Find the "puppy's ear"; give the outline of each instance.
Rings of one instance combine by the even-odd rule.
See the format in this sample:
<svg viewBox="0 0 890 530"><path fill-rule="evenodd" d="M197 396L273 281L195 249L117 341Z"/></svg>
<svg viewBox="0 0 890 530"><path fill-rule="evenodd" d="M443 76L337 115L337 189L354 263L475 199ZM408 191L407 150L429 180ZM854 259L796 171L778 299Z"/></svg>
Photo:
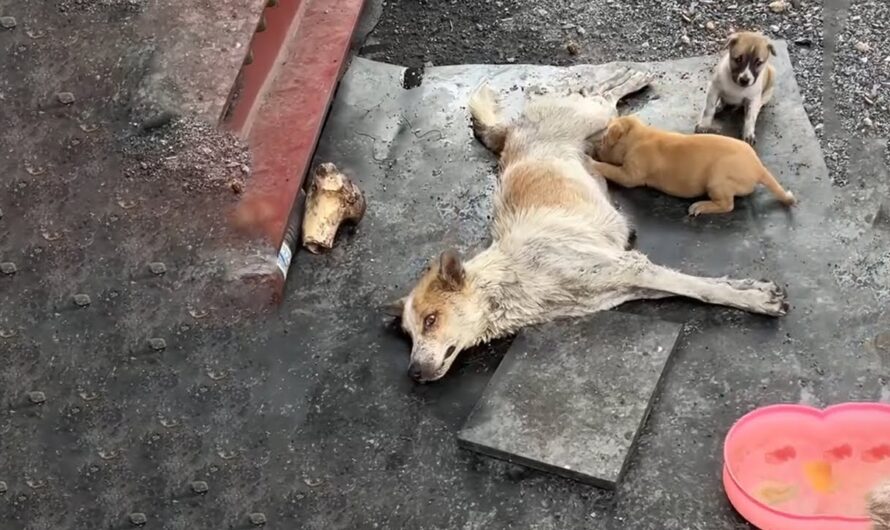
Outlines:
<svg viewBox="0 0 890 530"><path fill-rule="evenodd" d="M624 117L623 119L615 119L611 120L606 130L603 140L605 145L610 146L614 146L624 136L627 131L627 125L628 117Z"/></svg>
<svg viewBox="0 0 890 530"><path fill-rule="evenodd" d="M450 289L455 291L459 290L463 287L465 278L465 271L460 256L457 251L450 249L445 251L440 255L439 264L438 276Z"/></svg>
<svg viewBox="0 0 890 530"><path fill-rule="evenodd" d="M739 38L738 33L731 33L727 38L723 46L723 49L728 49L735 45L738 41Z"/></svg>
<svg viewBox="0 0 890 530"><path fill-rule="evenodd" d="M774 45L771 43L770 42L767 46L769 51L771 55L776 56L777 54Z"/></svg>
<svg viewBox="0 0 890 530"><path fill-rule="evenodd" d="M383 309L385 313L390 316L397 317L402 317L407 297L403 297L396 300L385 305Z"/></svg>

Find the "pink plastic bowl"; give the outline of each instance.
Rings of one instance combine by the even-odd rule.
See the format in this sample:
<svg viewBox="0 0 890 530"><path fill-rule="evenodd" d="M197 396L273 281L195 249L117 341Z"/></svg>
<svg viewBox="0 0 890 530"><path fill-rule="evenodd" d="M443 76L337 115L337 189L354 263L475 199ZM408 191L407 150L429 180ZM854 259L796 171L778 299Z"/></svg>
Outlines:
<svg viewBox="0 0 890 530"><path fill-rule="evenodd" d="M877 483L890 478L890 405L875 403L846 403L822 410L798 405L774 405L755 410L742 417L730 430L725 439L723 479L724 487L732 505L748 521L762 530L870 530L870 521L866 514L866 495Z"/></svg>

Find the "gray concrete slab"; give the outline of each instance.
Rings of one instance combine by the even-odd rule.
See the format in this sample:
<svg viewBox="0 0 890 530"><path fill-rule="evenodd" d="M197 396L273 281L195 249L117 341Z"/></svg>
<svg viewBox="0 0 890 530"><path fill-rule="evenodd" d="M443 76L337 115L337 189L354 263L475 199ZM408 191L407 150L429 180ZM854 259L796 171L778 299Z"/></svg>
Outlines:
<svg viewBox="0 0 890 530"><path fill-rule="evenodd" d="M615 488L623 475L635 441L644 424L681 329L681 325L651 318L610 311L581 319L555 322L523 331L517 337L458 436L459 443L478 452L609 489Z"/></svg>
<svg viewBox="0 0 890 530"><path fill-rule="evenodd" d="M612 190L614 198L639 226L639 246L655 260L693 273L773 278L789 288L793 309L786 318L775 320L680 300L626 304L621 310L686 323L664 386L616 494L600 493L567 480L521 471L492 459L473 457L455 449L454 437L466 413L481 395L480 372L490 370L509 342L462 356L456 371L437 384L381 398L379 405L391 411L392 430L412 440L397 450L399 465L384 474L399 494L381 505L372 491L351 490L350 503L380 505L379 511L344 513L341 527L374 523L430 528L481 527L671 529L747 528L726 502L720 482L721 440L735 419L757 406L783 401L823 405L851 399L887 399L890 393L873 338L889 325L882 276L856 272L882 268L881 252L890 242L886 232L871 225L888 184L874 179L853 195L832 189L814 132L805 114L783 43L778 43L778 97L760 116L758 151L775 174L802 199L792 213L779 208L764 189L741 201L732 215L690 221L684 214L688 203L650 190ZM301 278L288 303L303 310L336 314L337 328L349 322L356 333L370 335L378 317L373 308L408 290L426 262L450 244L470 253L486 244L490 194L494 186L495 160L472 138L464 101L483 77L489 79L511 111L518 109L524 88L564 86L589 80L599 69L593 65L569 68L517 65L474 65L428 68L416 89L399 88L405 69L356 59L343 82L318 153L318 160L333 160L354 172L369 198L368 214L355 235L324 259L297 257L294 278ZM626 107L661 127L691 131L701 103L713 56L645 65L663 74L649 91L630 100ZM365 431L345 419L336 431L323 428L369 398L340 394L336 389L348 379L334 365L317 385L327 393L319 413L307 419L305 438L352 456L351 474L379 473L377 465L362 462L376 453L347 441ZM304 513L320 522L326 510L339 506L336 494L322 493ZM362 382L376 394L392 384L376 376ZM407 363L408 341L385 350ZM336 484L344 488L368 481L343 477ZM306 454L306 461L324 460L325 451ZM379 362L372 353L364 371L375 370ZM336 476L336 462L321 466ZM337 304L326 293L340 293ZM346 306L356 317L342 316Z"/></svg>

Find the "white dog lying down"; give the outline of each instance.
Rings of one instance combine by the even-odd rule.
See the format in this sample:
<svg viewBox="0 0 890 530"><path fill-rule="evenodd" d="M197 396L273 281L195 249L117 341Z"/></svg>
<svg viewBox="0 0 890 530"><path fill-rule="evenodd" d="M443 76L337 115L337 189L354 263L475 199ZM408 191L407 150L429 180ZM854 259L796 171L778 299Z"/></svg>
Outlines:
<svg viewBox="0 0 890 530"><path fill-rule="evenodd" d="M585 150L591 137L602 131L616 112L618 100L649 85L651 75L626 69L593 91L560 95L531 95L520 118L509 123L501 117L493 90L484 85L472 96L469 105L476 137L500 158L500 181L495 196L491 246L465 262L452 250L445 251L428 269L411 292L392 307L413 341L409 373L418 382L438 380L448 371L458 353L466 348L517 332L522 327L564 317L574 317L609 309L631 300L682 296L773 316L783 316L788 308L785 291L770 281L694 277L651 263L644 254L628 248L632 232L627 220L611 205L603 176L593 173Z"/></svg>

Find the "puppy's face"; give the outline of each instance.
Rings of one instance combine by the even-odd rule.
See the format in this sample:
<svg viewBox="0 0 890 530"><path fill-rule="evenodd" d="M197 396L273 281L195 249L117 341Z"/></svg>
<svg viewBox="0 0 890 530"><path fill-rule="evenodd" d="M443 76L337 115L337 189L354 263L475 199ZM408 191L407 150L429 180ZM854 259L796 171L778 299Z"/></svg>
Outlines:
<svg viewBox="0 0 890 530"><path fill-rule="evenodd" d="M409 366L409 376L419 382L427 382L439 379L445 375L461 351L478 343L484 323L483 317L472 295L461 259L456 252L450 250L442 253L438 260L429 266L418 283L409 295L395 304L391 309L400 316L403 329L412 338L412 349Z"/></svg>
<svg viewBox="0 0 890 530"><path fill-rule="evenodd" d="M729 53L729 64L731 76L734 82L741 87L751 86L758 79L770 56L775 54L775 48L763 34L750 32L740 32L730 36L726 43Z"/></svg>

